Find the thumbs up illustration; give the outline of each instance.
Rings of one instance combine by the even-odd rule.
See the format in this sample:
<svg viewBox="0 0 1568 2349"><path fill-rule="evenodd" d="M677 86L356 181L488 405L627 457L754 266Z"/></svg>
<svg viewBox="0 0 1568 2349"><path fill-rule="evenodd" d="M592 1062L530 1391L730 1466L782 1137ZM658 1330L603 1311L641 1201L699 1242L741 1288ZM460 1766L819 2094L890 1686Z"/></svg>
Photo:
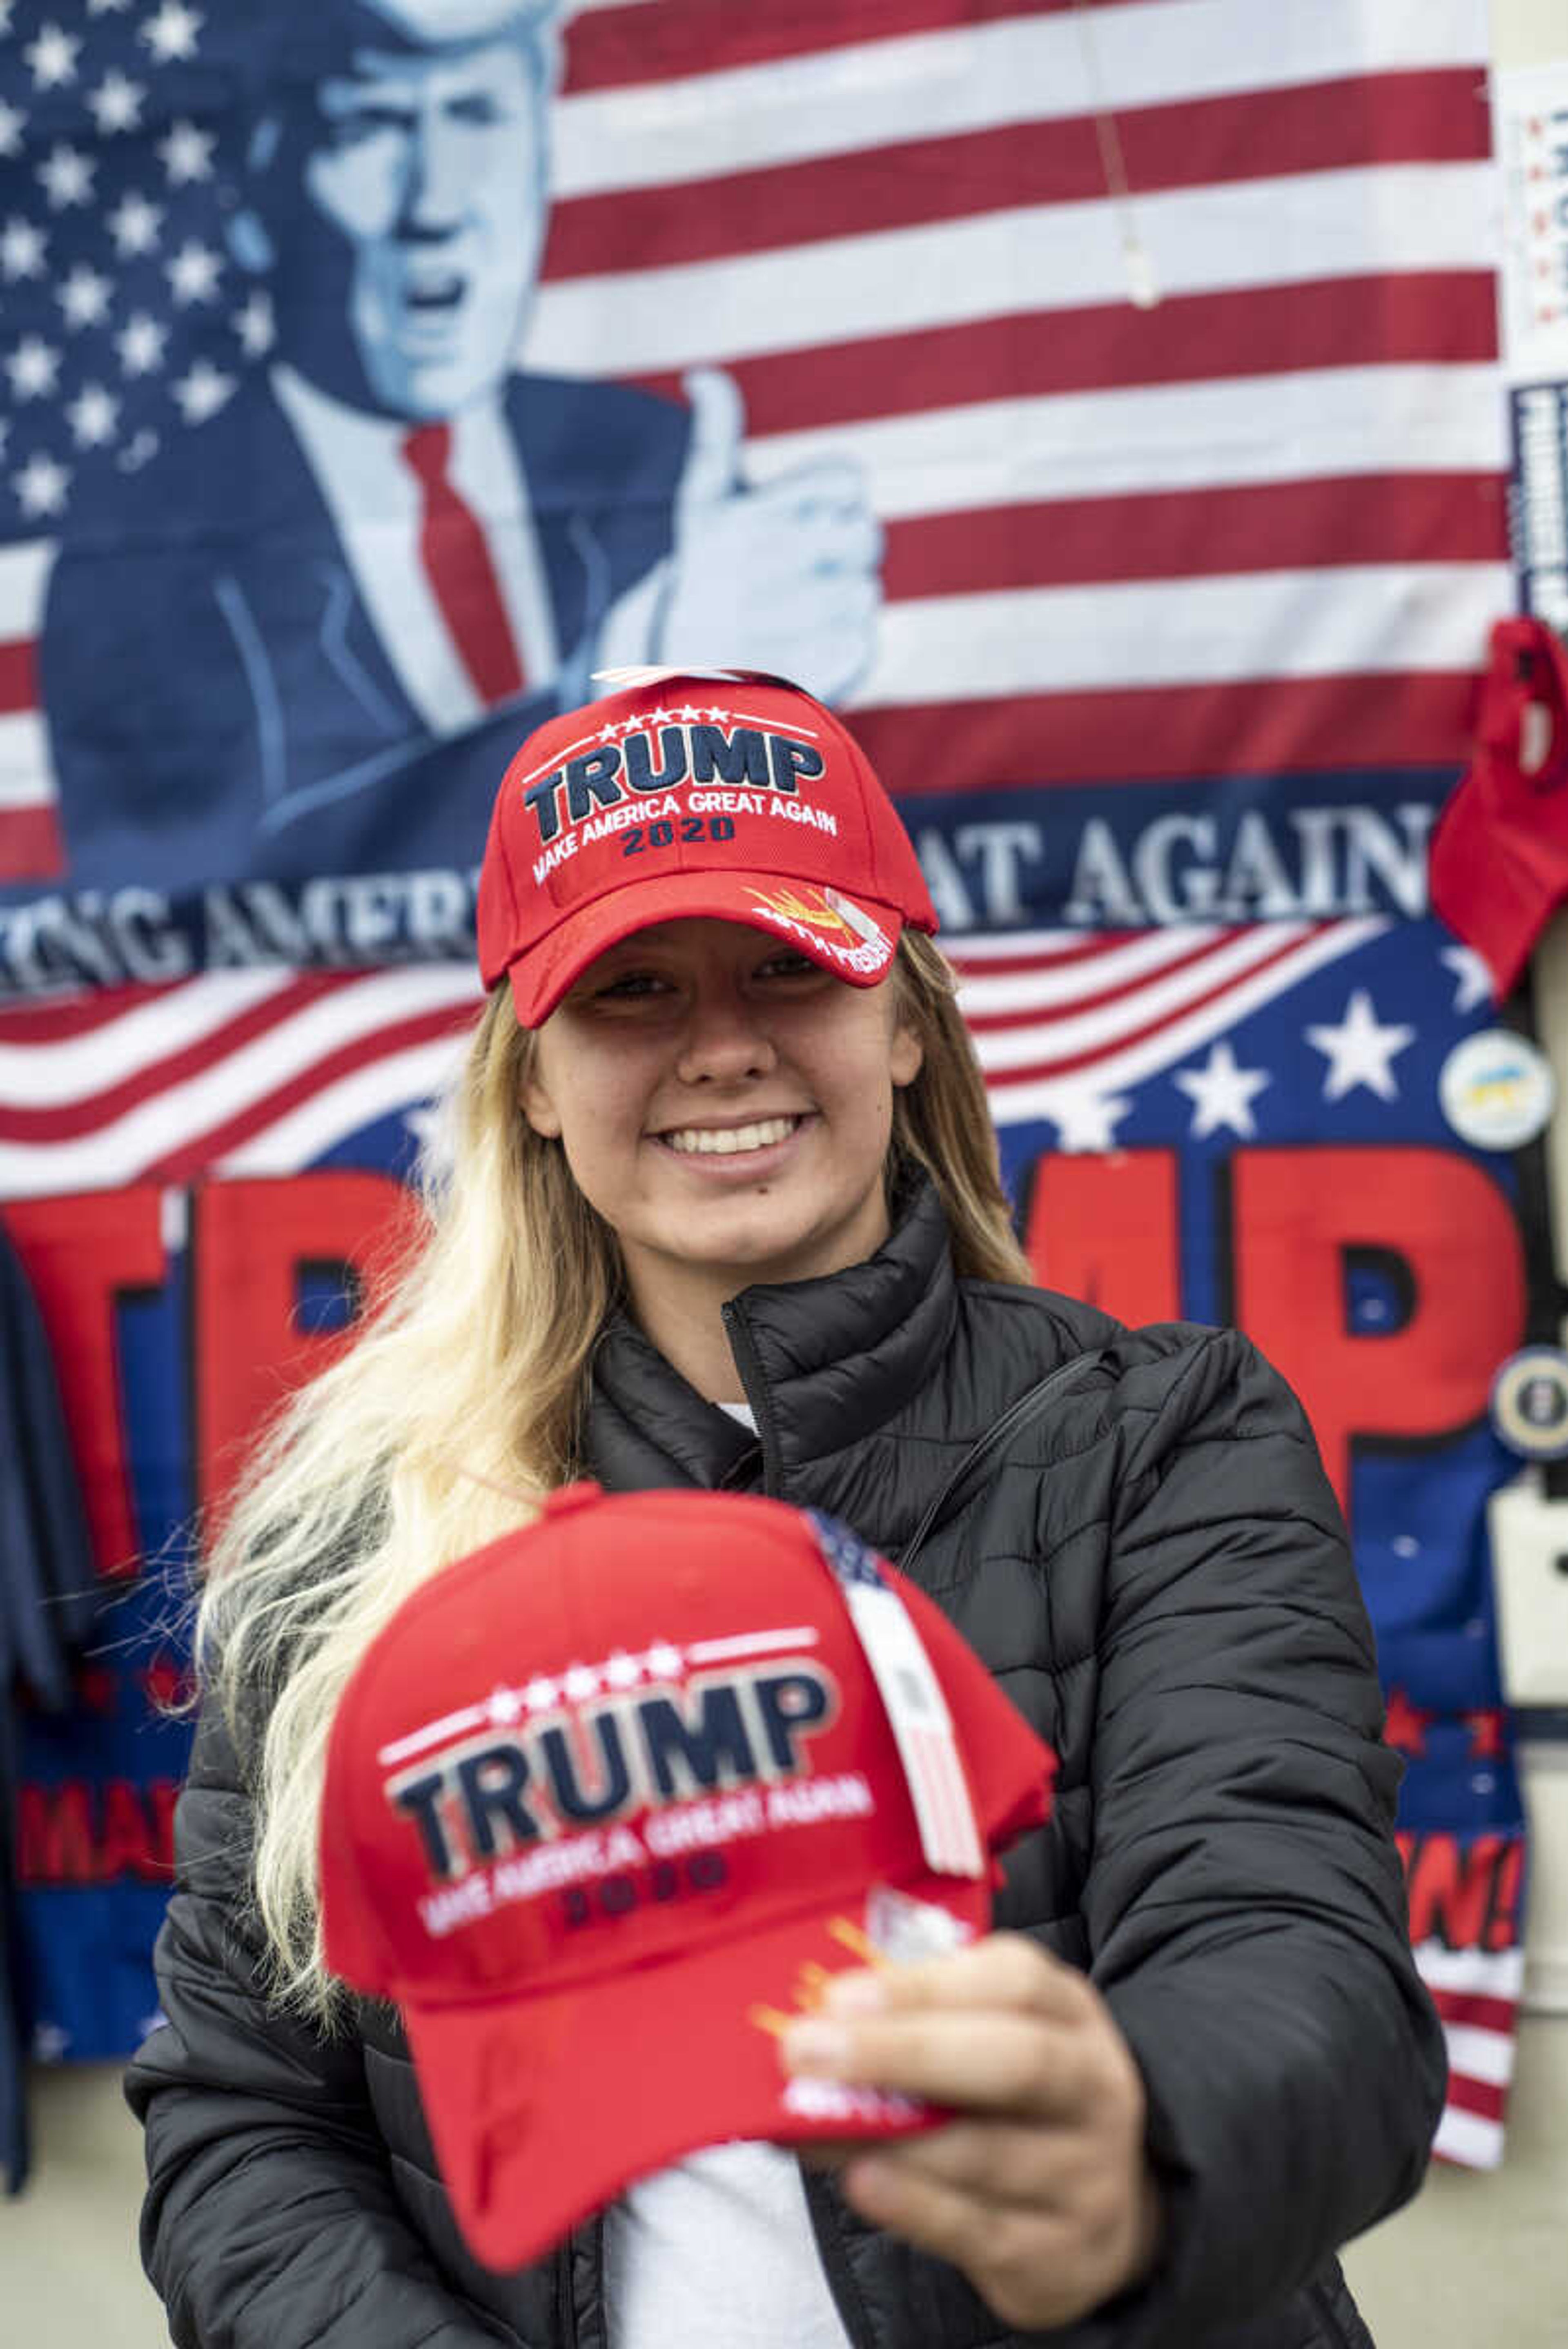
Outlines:
<svg viewBox="0 0 1568 2349"><path fill-rule="evenodd" d="M742 471L744 418L740 390L722 369L691 369L683 379L692 418L689 450L676 500L673 552L647 657L655 662L751 667L791 678L825 700L837 699L852 689L870 667L880 597L881 531L869 507L860 467L845 459L816 459L758 488L746 485Z"/></svg>
<svg viewBox="0 0 1568 2349"><path fill-rule="evenodd" d="M678 540L689 528L700 528L702 518L738 492L744 430L743 403L732 378L720 368L701 367L688 370L682 382L692 418L686 463L676 494L676 525Z"/></svg>

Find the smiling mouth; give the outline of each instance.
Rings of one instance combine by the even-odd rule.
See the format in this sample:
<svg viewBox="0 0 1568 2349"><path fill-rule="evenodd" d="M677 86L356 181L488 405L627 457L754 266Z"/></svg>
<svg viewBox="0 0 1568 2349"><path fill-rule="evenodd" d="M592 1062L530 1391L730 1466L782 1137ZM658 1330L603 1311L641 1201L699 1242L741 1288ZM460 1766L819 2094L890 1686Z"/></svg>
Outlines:
<svg viewBox="0 0 1568 2349"><path fill-rule="evenodd" d="M661 1143L680 1154L728 1156L760 1151L787 1140L805 1123L802 1113L770 1118L724 1129L691 1128L673 1129L656 1136Z"/></svg>
<svg viewBox="0 0 1568 2349"><path fill-rule="evenodd" d="M441 315L455 309L462 302L465 289L463 276L455 273L406 284L401 297L405 309L418 316Z"/></svg>

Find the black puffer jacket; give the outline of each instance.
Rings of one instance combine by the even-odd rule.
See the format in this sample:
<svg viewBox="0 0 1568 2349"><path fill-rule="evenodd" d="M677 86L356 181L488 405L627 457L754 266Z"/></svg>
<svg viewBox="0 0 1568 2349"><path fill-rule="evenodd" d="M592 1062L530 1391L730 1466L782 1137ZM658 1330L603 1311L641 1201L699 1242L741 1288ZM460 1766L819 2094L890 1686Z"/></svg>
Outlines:
<svg viewBox="0 0 1568 2349"><path fill-rule="evenodd" d="M1093 1309L1033 1290L954 1281L940 1209L923 1189L876 1258L830 1279L749 1291L726 1311L761 1444L693 1392L628 1321L611 1327L597 1359L588 1464L611 1487L736 1484L829 1509L896 1558L950 1470L1015 1397L1075 1353L1107 1350L925 1549L917 1573L1060 1754L1055 1817L1012 1855L999 1916L1093 1974L1141 2064L1168 2205L1167 2252L1152 2283L1049 2340L1076 2349L1343 2349L1367 2343L1332 2250L1408 2197L1421 2178L1444 2085L1440 2033L1406 1946L1401 1873L1389 1830L1400 1764L1379 1741L1382 1711L1368 1627L1312 1438L1290 1393L1237 1334L1172 1326L1128 1334ZM506 2278L479 2270L455 2235L397 2023L379 2009L332 2044L265 2014L243 1914L249 1813L232 1744L206 1721L177 1819L182 1878L159 1948L166 2016L130 2068L130 2098L146 2120L150 2177L143 2248L179 2344L208 2349L447 2349L495 2340L537 2349L605 2349L598 2228L588 2227L541 2266ZM807 2187L823 2262L857 2349L980 2349L1012 2338L957 2272L861 2224L815 2177Z"/></svg>

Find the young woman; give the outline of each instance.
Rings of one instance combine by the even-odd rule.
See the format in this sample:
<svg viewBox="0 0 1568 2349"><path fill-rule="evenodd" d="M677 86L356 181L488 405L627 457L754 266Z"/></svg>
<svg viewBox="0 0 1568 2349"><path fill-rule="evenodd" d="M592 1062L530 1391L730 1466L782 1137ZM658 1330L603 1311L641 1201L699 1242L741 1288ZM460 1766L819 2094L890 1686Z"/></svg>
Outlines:
<svg viewBox="0 0 1568 2349"><path fill-rule="evenodd" d="M1299 1406L1237 1332L1172 1325L1136 1332L1032 1285L1000 1185L983 1094L913 852L865 757L829 712L777 679L660 673L550 723L522 748L501 789L481 886L480 957L490 993L457 1094L453 1151L421 1251L390 1307L274 1429L216 1545L200 1631L208 1692L178 1826L181 1876L158 1953L164 2014L129 2079L149 2139L144 2251L179 2343L202 2349L400 2349L497 2341L536 2348L970 2349L1041 2333L1087 2349L1337 2349L1367 2342L1333 2251L1410 2195L1421 2177L1443 2090L1441 2034L1409 1959L1373 1648L1333 1501ZM992 1937L898 1976L856 1974L784 2049L794 2068L928 2094L955 2108L951 2125L818 2175L770 2146L724 2146L647 2180L540 2266L511 2276L483 2271L452 2226L395 2014L349 2003L324 1974L316 1912L315 1840L324 1747L335 1697L365 1643L415 1584L523 1516L528 1495L584 1473L616 1489L689 1485L753 1489L831 1511L897 1560L980 1439L1053 1371L1048 1408L1021 1417L930 1526L913 1568L1061 1757L1054 1819L1012 1855Z"/></svg>

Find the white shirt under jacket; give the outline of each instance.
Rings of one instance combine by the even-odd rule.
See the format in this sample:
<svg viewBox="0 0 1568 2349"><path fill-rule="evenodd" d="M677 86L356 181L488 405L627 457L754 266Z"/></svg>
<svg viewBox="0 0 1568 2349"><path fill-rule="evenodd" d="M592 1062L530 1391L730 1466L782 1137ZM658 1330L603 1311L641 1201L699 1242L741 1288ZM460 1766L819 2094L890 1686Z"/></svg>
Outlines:
<svg viewBox="0 0 1568 2349"><path fill-rule="evenodd" d="M851 2349L817 2254L801 2176L794 2155L767 2142L739 2141L711 2147L633 2186L606 2214L604 2255L608 2349L691 2349L702 2343L719 2349ZM724 1404L729 1415L754 1428L753 1413L745 1405Z"/></svg>

